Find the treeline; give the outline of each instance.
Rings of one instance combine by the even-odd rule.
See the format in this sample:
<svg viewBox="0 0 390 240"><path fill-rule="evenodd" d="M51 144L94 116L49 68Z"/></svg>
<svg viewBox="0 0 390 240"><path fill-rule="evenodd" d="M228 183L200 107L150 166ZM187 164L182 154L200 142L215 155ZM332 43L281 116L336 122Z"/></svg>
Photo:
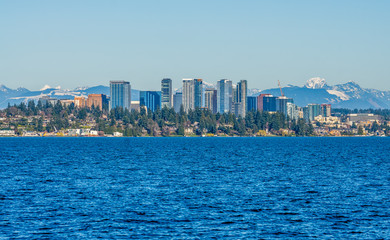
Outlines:
<svg viewBox="0 0 390 240"><path fill-rule="evenodd" d="M270 133L277 135L281 134L281 129L293 131L299 136L306 136L313 135L313 128L311 124L307 124L302 118L297 121L291 121L283 113L253 112L248 112L245 117L236 117L233 113L214 114L209 110L199 108L185 112L183 108L177 113L171 108L164 107L153 112L147 111L143 108L139 111L130 111L126 109L116 108L109 111L106 109L101 110L97 108L78 108L71 104L65 107L59 101L53 105L48 102L44 104L39 101L36 105L32 100L28 104L22 103L18 105L10 106L1 112L8 117L23 116L18 121L12 123L16 127L42 132L43 131L51 132L61 130L76 128L81 128L86 125L93 123L95 130L110 134L114 132L121 132L126 136L160 136L194 134L198 135L209 134L220 134L246 136L250 135ZM33 117L34 121L27 121L27 117ZM46 127L43 127L45 119L51 119L45 122Z"/></svg>

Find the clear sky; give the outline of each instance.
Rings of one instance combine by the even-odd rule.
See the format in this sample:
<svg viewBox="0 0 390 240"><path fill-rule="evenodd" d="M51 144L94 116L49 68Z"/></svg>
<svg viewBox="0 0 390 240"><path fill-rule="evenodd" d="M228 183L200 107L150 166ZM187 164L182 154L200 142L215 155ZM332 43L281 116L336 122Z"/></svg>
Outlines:
<svg viewBox="0 0 390 240"><path fill-rule="evenodd" d="M173 79L174 87L180 87L182 78L202 78L206 81L213 83L222 78L228 78L235 82L247 78L249 88L265 89L277 86L277 79L283 84L303 85L310 77L323 77L330 84L344 83L352 80L364 87L390 90L390 69L389 65L390 47L390 1L328 0L324 1L238 0L133 0L82 0L46 1L0 0L0 83L12 88L22 86L36 91L46 84L71 89L80 86L108 85L109 80L126 80L131 82L132 88L144 90L159 90L161 78L168 77Z"/></svg>

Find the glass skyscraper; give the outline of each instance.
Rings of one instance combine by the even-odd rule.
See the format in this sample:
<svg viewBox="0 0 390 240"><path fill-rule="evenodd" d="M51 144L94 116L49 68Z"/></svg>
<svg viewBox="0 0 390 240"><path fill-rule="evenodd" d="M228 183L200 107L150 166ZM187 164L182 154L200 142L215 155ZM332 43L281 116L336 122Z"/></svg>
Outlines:
<svg viewBox="0 0 390 240"><path fill-rule="evenodd" d="M277 110L276 101L277 97L275 97L269 94L260 94L257 98L257 109L260 111L270 112L274 112Z"/></svg>
<svg viewBox="0 0 390 240"><path fill-rule="evenodd" d="M182 103L185 111L188 112L189 109L194 109L194 83L193 79L183 79L182 98Z"/></svg>
<svg viewBox="0 0 390 240"><path fill-rule="evenodd" d="M149 110L154 111L160 108L161 102L161 92L157 91L140 91L140 105L141 107L144 106Z"/></svg>
<svg viewBox="0 0 390 240"><path fill-rule="evenodd" d="M249 112L253 112L257 111L257 97L255 96L248 96L247 99L247 111Z"/></svg>
<svg viewBox="0 0 390 240"><path fill-rule="evenodd" d="M162 109L165 105L166 106L169 108L173 107L173 103L172 84L172 80L169 78L164 78L161 82L161 107Z"/></svg>
<svg viewBox="0 0 390 240"><path fill-rule="evenodd" d="M194 79L194 108L199 107L197 108L201 108L202 106L202 99L203 83L202 79Z"/></svg>
<svg viewBox="0 0 390 240"><path fill-rule="evenodd" d="M182 103L185 111L188 112L189 109L195 109L196 107L201 108L202 106L203 85L203 83L202 79L183 79L182 99Z"/></svg>
<svg viewBox="0 0 390 240"><path fill-rule="evenodd" d="M287 103L294 103L292 98L288 98L284 96L281 96L277 98L277 111L278 111L285 114L287 117Z"/></svg>
<svg viewBox="0 0 390 240"><path fill-rule="evenodd" d="M321 115L321 105L317 104L308 104L308 106L304 108L304 118L307 122L309 121L313 121L315 117Z"/></svg>
<svg viewBox="0 0 390 240"><path fill-rule="evenodd" d="M217 82L217 111L220 113L226 113L231 111L232 110L233 92L232 85L232 81L225 79L223 79Z"/></svg>
<svg viewBox="0 0 390 240"><path fill-rule="evenodd" d="M321 104L321 115L324 117L330 117L331 115L331 104Z"/></svg>
<svg viewBox="0 0 390 240"><path fill-rule="evenodd" d="M237 85L235 89L234 99L235 107L235 112L237 116L240 115L243 117L245 117L247 106L247 81L245 80L241 80Z"/></svg>
<svg viewBox="0 0 390 240"><path fill-rule="evenodd" d="M131 108L131 87L130 82L122 81L110 81L110 106L109 104L110 110L119 107L126 108L130 110Z"/></svg>
<svg viewBox="0 0 390 240"><path fill-rule="evenodd" d="M180 112L180 109L182 105L182 93L180 92L178 92L174 94L173 99L173 103L175 112Z"/></svg>
<svg viewBox="0 0 390 240"><path fill-rule="evenodd" d="M213 114L217 113L217 90L213 89L206 89L205 92L205 108L209 109Z"/></svg>

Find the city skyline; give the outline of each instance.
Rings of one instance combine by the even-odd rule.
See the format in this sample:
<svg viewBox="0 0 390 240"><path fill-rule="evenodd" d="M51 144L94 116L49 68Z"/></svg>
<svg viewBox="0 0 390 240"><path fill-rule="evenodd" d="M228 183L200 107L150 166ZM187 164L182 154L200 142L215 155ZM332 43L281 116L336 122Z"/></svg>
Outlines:
<svg viewBox="0 0 390 240"><path fill-rule="evenodd" d="M237 80L246 79L251 82L251 88L271 88L278 79L282 82L300 86L309 78L318 76L327 79L330 85L353 81L366 88L390 90L389 71L386 58L390 52L388 45L390 38L388 10L389 1L332 1L320 2L306 1L282 2L248 0L239 2L227 1L199 1L195 3L176 1L127 2L77 1L56 2L0 1L0 27L5 37L1 38L0 83L12 88L21 86L31 89L39 89L46 84L71 89L78 86L104 85L109 79L123 79L144 90L159 78L169 77L175 81L173 88L180 87L179 79L194 76L210 83L224 78Z"/></svg>

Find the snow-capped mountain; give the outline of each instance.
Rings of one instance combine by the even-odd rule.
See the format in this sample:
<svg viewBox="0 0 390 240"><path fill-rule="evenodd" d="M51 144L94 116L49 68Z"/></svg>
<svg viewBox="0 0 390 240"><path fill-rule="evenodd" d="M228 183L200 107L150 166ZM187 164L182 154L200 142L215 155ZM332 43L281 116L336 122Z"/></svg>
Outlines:
<svg viewBox="0 0 390 240"><path fill-rule="evenodd" d="M31 91L27 89L23 88L19 88L15 90L8 88L4 85L0 85L0 109L6 108L10 104L19 104L20 102L37 101L44 96L48 96L52 98L61 99L74 99L75 96L82 96L86 97L90 94L102 94L109 95L110 91L109 87L101 85L100 86L76 88L75 90L63 89L59 86L54 88L47 85L37 91ZM133 89L131 90L132 96L132 100L139 100L139 91Z"/></svg>
<svg viewBox="0 0 390 240"><path fill-rule="evenodd" d="M289 85L282 89L285 96L293 98L295 103L299 106L305 106L311 103L330 103L335 108L363 109L374 108L390 109L390 91L384 91L373 89L366 89L362 88L356 83L351 81L344 84L340 84L332 86L327 85L324 78L310 78L304 86L297 86ZM31 91L24 88L12 89L0 84L0 109L6 108L9 102L11 105L23 102L27 102L31 100L38 101L38 99L44 96L60 99L72 99L76 96L87 96L93 93L110 95L109 86L79 87L73 90L63 89L59 87L54 88L46 85L41 89L37 91ZM262 93L268 93L276 96L280 96L280 89L277 88L263 90L255 89L248 89L248 96L256 96ZM139 90L132 89L132 101L139 101ZM216 85L211 83L203 82L204 89L212 88L216 89ZM181 92L181 88L175 90Z"/></svg>
<svg viewBox="0 0 390 240"><path fill-rule="evenodd" d="M253 89L248 89L247 91L247 95L249 96L253 96L258 95L263 91L257 88L251 88Z"/></svg>
<svg viewBox="0 0 390 240"><path fill-rule="evenodd" d="M327 87L327 86L326 82L324 78L317 77L309 79L305 85L306 88L315 89L319 89Z"/></svg>
<svg viewBox="0 0 390 240"><path fill-rule="evenodd" d="M386 109L390 108L390 91L384 91L372 89L366 89L362 88L356 83L352 81L342 84L331 86L327 85L325 79L317 77L309 79L303 87L295 86L289 86L282 89L285 96L293 98L295 103L300 106L305 106L311 103L327 103L332 104L332 106L336 108L363 109L372 108L377 109L379 108ZM260 93L269 93L280 97L280 89L276 88L264 90Z"/></svg>

